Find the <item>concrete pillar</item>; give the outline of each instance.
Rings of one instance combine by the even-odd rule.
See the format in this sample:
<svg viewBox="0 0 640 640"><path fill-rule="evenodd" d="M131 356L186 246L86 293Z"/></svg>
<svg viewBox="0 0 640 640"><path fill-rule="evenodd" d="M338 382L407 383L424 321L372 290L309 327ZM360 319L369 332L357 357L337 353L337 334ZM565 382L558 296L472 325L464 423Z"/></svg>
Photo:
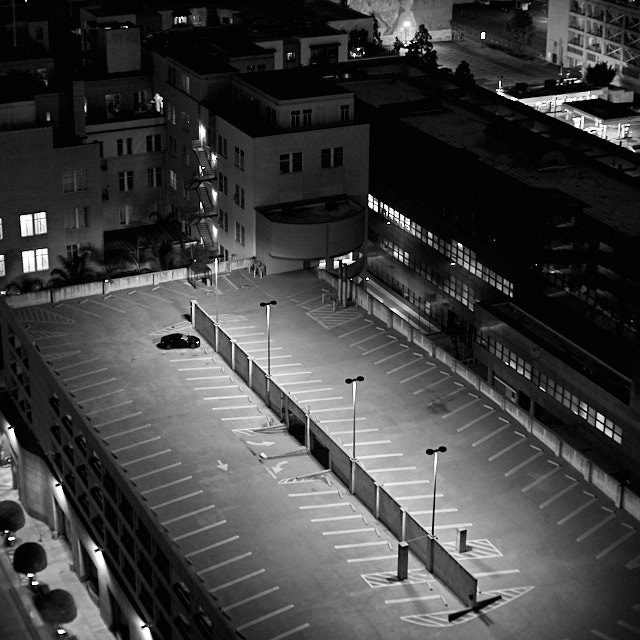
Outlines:
<svg viewBox="0 0 640 640"><path fill-rule="evenodd" d="M407 579L408 575L408 568L409 546L406 540L398 543L398 555L397 574L398 580L402 581Z"/></svg>
<svg viewBox="0 0 640 640"><path fill-rule="evenodd" d="M463 553L469 550L469 548L467 545L467 529L457 529L457 541L456 548L458 553Z"/></svg>

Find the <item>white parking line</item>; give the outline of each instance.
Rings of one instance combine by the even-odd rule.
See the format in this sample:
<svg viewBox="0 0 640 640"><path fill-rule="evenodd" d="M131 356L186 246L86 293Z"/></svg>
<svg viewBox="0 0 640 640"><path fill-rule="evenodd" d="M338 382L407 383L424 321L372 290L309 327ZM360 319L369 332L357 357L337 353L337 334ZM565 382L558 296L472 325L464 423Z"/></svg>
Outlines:
<svg viewBox="0 0 640 640"><path fill-rule="evenodd" d="M119 403L111 405L89 412L85 413L86 416L92 416L102 412L117 408L131 404L132 404L133 400L129 400Z"/></svg>
<svg viewBox="0 0 640 640"><path fill-rule="evenodd" d="M299 506L299 510L309 510L327 508L333 508L338 507L351 506L350 502L342 502L338 503L331 503L315 505L305 505Z"/></svg>
<svg viewBox="0 0 640 640"><path fill-rule="evenodd" d="M350 344L350 347L353 347L369 341L375 339L381 335L381 333L378 333L355 342ZM384 332L385 330L384 328L380 327L373 327L379 332Z"/></svg>
<svg viewBox="0 0 640 640"><path fill-rule="evenodd" d="M389 360L401 356L399 355L403 355L407 352L405 351L399 351L397 352L379 360L375 361L374 364L376 365L380 364ZM409 345L399 344L400 348L405 350L409 348Z"/></svg>
<svg viewBox="0 0 640 640"><path fill-rule="evenodd" d="M322 536L340 535L345 534L350 534L375 531L375 530L372 526L367 528L351 529L347 530L331 531L322 532Z"/></svg>
<svg viewBox="0 0 640 640"><path fill-rule="evenodd" d="M315 393L319 392L330 391L334 389L331 387L327 387L323 388L317 388L301 390L294 393L296 397L301 394L306 393Z"/></svg>
<svg viewBox="0 0 640 640"><path fill-rule="evenodd" d="M611 511L611 509L605 508L603 507L604 510L610 512L610 515L606 516L604 519L597 523L578 537L576 540L577 542L581 542L591 535L604 526L616 517Z"/></svg>
<svg viewBox="0 0 640 640"><path fill-rule="evenodd" d="M636 530L633 530L628 532L621 537L617 540L607 547L597 555L596 554L596 559L600 559L609 553L614 549L621 544L628 538L636 534Z"/></svg>
<svg viewBox="0 0 640 640"><path fill-rule="evenodd" d="M386 372L387 374L391 374L396 372L413 364L420 362L422 362L424 358L424 356L420 354L413 354L418 356L417 358L401 365L397 367Z"/></svg>
<svg viewBox="0 0 640 640"><path fill-rule="evenodd" d="M428 390L432 389L446 381L451 377L450 373L442 371L440 372L444 377L439 380L413 392L414 396Z"/></svg>
<svg viewBox="0 0 640 640"><path fill-rule="evenodd" d="M577 480L568 476L564 476L566 477L574 483L569 485L556 494L539 505L539 508L542 509L546 507L550 504L564 495L573 489L578 486Z"/></svg>
<svg viewBox="0 0 640 640"><path fill-rule="evenodd" d="M468 422L463 425L456 430L457 432L461 432L467 429L495 412L495 410L491 407L487 407L487 405L482 405L489 409L488 411L475 418Z"/></svg>
<svg viewBox="0 0 640 640"><path fill-rule="evenodd" d="M63 382L67 383L67 382L81 378L98 373L106 372L109 369L106 367L102 367L104 368L97 369L79 374L75 376L65 377L67 378L61 378Z"/></svg>
<svg viewBox="0 0 640 640"><path fill-rule="evenodd" d="M210 529L226 524L226 520L216 522L199 528L178 536L171 539L175 542ZM212 506L208 508L214 508Z"/></svg>
<svg viewBox="0 0 640 640"><path fill-rule="evenodd" d="M258 593L248 597L222 608L222 612L227 612L237 607L265 596L279 589L278 585L271 588ZM210 590L211 593L213 590Z"/></svg>
<svg viewBox="0 0 640 640"><path fill-rule="evenodd" d="M551 460L547 460L548 463L555 465L552 469L535 480L528 485L521 489L523 493L528 491L532 488L539 484L556 473L562 469L559 464Z"/></svg>
<svg viewBox="0 0 640 640"><path fill-rule="evenodd" d="M398 604L411 602L418 601L423 601L428 600L439 599L442 597L439 595L429 595L427 596L419 596L403 598L385 600L385 604Z"/></svg>
<svg viewBox="0 0 640 640"><path fill-rule="evenodd" d="M262 574L267 571L264 569L260 569L230 581L217 586L209 590L209 593L214 593L239 583L245 581ZM276 590L280 587L272 587L272 590ZM237 605L229 605L232 607Z"/></svg>
<svg viewBox="0 0 640 640"><path fill-rule="evenodd" d="M387 472L408 471L412 471L418 469L414 466L406 466L404 467L387 468L375 469L367 469L367 473L380 473Z"/></svg>
<svg viewBox="0 0 640 640"><path fill-rule="evenodd" d="M411 480L403 481L385 482L380 485L384 487L397 486L409 485L424 484L429 484L430 480L423 479L419 480Z"/></svg>
<svg viewBox="0 0 640 640"><path fill-rule="evenodd" d="M390 341L381 345L363 352L361 356L365 356L392 345L396 343L398 339L398 338L394 336L390 336Z"/></svg>
<svg viewBox="0 0 640 640"><path fill-rule="evenodd" d="M508 477L521 469L536 459L545 454L541 450L536 447L532 446L533 449L538 449L538 452L506 472L504 473L505 477Z"/></svg>
<svg viewBox="0 0 640 640"><path fill-rule="evenodd" d="M217 564L216 565L212 565L204 569L197 571L197 575L200 576L203 574L217 569L241 560L251 556L253 552L249 552L239 555Z"/></svg>
<svg viewBox="0 0 640 640"><path fill-rule="evenodd" d="M211 544L209 545L185 554L184 555L185 558L190 558L194 556L207 551L224 545L239 539L239 535L235 535L228 538Z"/></svg>
<svg viewBox="0 0 640 640"><path fill-rule="evenodd" d="M267 640L283 640L288 637L306 629L310 627L310 623L305 623L293 628L288 630L284 632L270 638Z"/></svg>
<svg viewBox="0 0 640 640"><path fill-rule="evenodd" d="M486 572L472 573L473 577L477 578L495 576L514 574L521 572L519 569L508 569L506 570L501 570Z"/></svg>
<svg viewBox="0 0 640 640"><path fill-rule="evenodd" d="M377 441L356 441L356 444L358 447L367 445L371 445L390 444L392 440L381 440ZM342 443L342 446L346 448L349 447L353 447L355 443L351 442L349 443Z"/></svg>
<svg viewBox="0 0 640 640"><path fill-rule="evenodd" d="M403 384L414 379L422 376L431 372L433 369L435 365L427 369L421 371L406 378L400 380L400 383Z"/></svg>
<svg viewBox="0 0 640 640"><path fill-rule="evenodd" d="M271 618L284 612L289 610L295 606L293 604L289 604L279 609L273 611L267 614L261 616L249 622L239 626L235 630L240 631Z"/></svg>
<svg viewBox="0 0 640 640"><path fill-rule="evenodd" d="M310 522L315 523L320 522L337 521L351 519L364 519L360 514L349 514L351 515L339 516L335 516L318 518L314 518L310 519Z"/></svg>
<svg viewBox="0 0 640 640"><path fill-rule="evenodd" d="M514 442L509 445L488 458L488 461L493 461L504 454L516 447L526 442L525 436L517 432L514 433L520 437L520 439Z"/></svg>
<svg viewBox="0 0 640 640"><path fill-rule="evenodd" d="M389 453L385 454L379 454L362 456L358 455L358 460L363 460L381 458L398 457L402 457L404 453Z"/></svg>
<svg viewBox="0 0 640 640"><path fill-rule="evenodd" d="M313 380L299 381L282 383L282 387L287 387L295 385L309 384L313 384L322 382L322 380L316 379L317 380ZM304 392L304 390L300 391L297 391L296 394L298 394ZM314 389L312 389L308 391L314 391ZM309 373L311 372L307 372L305 373Z"/></svg>
<svg viewBox="0 0 640 640"><path fill-rule="evenodd" d="M100 399L123 392L124 390L123 388L115 390L98 395L80 400L81 406L88 402Z"/></svg>
<svg viewBox="0 0 640 640"><path fill-rule="evenodd" d="M477 395L475 398L447 413L442 415L440 418L445 419L469 407L478 402L480 399ZM469 394L472 395L474 394Z"/></svg>
<svg viewBox="0 0 640 640"><path fill-rule="evenodd" d="M352 422L352 418L351 417L347 417L345 418L339 418L327 420L323 420L322 419L321 424L326 424L342 422ZM356 421L362 421L366 420L366 417L358 417L357 416ZM316 413L315 409L314 411L314 415Z"/></svg>
<svg viewBox="0 0 640 640"><path fill-rule="evenodd" d="M587 501L573 511L562 518L557 522L558 525L562 525L580 513L598 500L594 495L587 492L583 491L584 494L590 497Z"/></svg>
<svg viewBox="0 0 640 640"><path fill-rule="evenodd" d="M68 390L72 393L77 393L84 390L98 386L101 386L116 380L116 377L110 378L86 385Z"/></svg>
<svg viewBox="0 0 640 640"><path fill-rule="evenodd" d="M347 559L347 563L354 563L374 561L387 560L397 560L397 555L387 555L383 556L375 556L356 558Z"/></svg>
<svg viewBox="0 0 640 640"><path fill-rule="evenodd" d="M342 549L363 547L372 546L386 545L390 544L386 541L372 541L374 542L352 543L338 545L334 545L334 549Z"/></svg>
<svg viewBox="0 0 640 640"><path fill-rule="evenodd" d="M491 432L473 443L472 444L473 448L479 445L508 428L508 425L504 425Z"/></svg>
<svg viewBox="0 0 640 640"><path fill-rule="evenodd" d="M353 430L349 429L351 430L337 431L332 431L328 433L331 435L349 435L353 433ZM367 429L356 429L356 433L358 434L363 433L376 432L380 429L376 428L371 428Z"/></svg>

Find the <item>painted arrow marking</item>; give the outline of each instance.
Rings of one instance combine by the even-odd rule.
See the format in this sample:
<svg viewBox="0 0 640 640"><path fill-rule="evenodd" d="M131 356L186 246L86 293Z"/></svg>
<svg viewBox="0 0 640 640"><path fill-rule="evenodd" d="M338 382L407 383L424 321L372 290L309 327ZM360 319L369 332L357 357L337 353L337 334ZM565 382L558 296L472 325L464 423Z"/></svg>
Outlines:
<svg viewBox="0 0 640 640"><path fill-rule="evenodd" d="M289 461L281 461L276 464L276 465L272 467L272 469L276 474L279 473L288 462Z"/></svg>
<svg viewBox="0 0 640 640"><path fill-rule="evenodd" d="M228 463L224 463L220 460L218 458L216 467L219 468L224 471L227 471L229 466Z"/></svg>

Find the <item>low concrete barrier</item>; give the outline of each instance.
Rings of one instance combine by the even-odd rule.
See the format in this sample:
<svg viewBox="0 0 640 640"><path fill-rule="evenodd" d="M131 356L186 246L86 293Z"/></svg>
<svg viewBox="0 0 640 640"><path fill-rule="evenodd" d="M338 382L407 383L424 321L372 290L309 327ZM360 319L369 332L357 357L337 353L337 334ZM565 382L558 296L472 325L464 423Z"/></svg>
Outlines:
<svg viewBox="0 0 640 640"><path fill-rule="evenodd" d="M192 324L201 335L215 338L210 343L241 378L247 382L260 398L280 417L291 411L300 418L304 416L309 426L307 446L312 454L323 455L319 447L327 452L330 468L346 487L351 488L352 456L327 434L313 416L307 417L304 411L294 400L272 381L267 385L268 375L229 337L199 305L196 300L191 300ZM431 571L468 606L475 604L477 581L445 550L429 537L425 529L409 516L375 481L356 461L354 469L354 495L396 535L397 539L402 543L403 523L410 522L411 532L406 536L411 548L424 563L435 560ZM431 555L431 544L435 545Z"/></svg>
<svg viewBox="0 0 640 640"><path fill-rule="evenodd" d="M571 464L587 481L591 481L592 473L592 463L565 443L557 436L510 402L487 383L470 372L450 355L434 345L422 332L413 329L409 340L433 357L433 355L466 380L492 401L508 413L530 433L552 450L556 455ZM628 490L616 480L609 476L605 479L599 472L595 474L605 493L619 506L640 521L640 497ZM356 304L366 312L380 319L390 328L401 326L401 318L379 300L366 291L357 288L355 298ZM322 270L316 270L317 277L337 288L337 277Z"/></svg>
<svg viewBox="0 0 640 640"><path fill-rule="evenodd" d="M87 297L96 295L100 295L104 293L104 284L103 281L86 283L56 289L51 289L51 302L55 303L60 301Z"/></svg>

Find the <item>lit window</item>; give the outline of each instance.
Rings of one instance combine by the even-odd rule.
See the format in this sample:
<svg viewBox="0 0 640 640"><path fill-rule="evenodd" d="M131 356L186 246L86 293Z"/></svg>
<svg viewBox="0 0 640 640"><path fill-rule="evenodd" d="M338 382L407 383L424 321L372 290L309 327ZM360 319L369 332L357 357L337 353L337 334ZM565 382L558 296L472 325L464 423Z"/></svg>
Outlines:
<svg viewBox="0 0 640 640"><path fill-rule="evenodd" d="M26 237L35 235L39 235L47 233L47 223L46 212L38 212L36 213L24 214L20 216L21 237Z"/></svg>
<svg viewBox="0 0 640 640"><path fill-rule="evenodd" d="M0 218L0 240L4 239L3 238L3 227L2 218Z"/></svg>
<svg viewBox="0 0 640 640"><path fill-rule="evenodd" d="M29 273L39 271L48 270L49 266L48 253L48 248L39 248L41 249L23 251L22 253L23 273Z"/></svg>
<svg viewBox="0 0 640 640"><path fill-rule="evenodd" d="M287 62L295 62L297 58L297 55L295 51L289 51L285 53L285 58Z"/></svg>
<svg viewBox="0 0 640 640"><path fill-rule="evenodd" d="M4 254L0 254L0 277L6 276L5 258Z"/></svg>
<svg viewBox="0 0 640 640"><path fill-rule="evenodd" d="M183 73L182 78L182 88L185 93L189 94L190 92L190 79L189 75Z"/></svg>
<svg viewBox="0 0 640 640"><path fill-rule="evenodd" d="M176 172L170 169L169 172L169 185L171 189L176 190L177 190L177 177Z"/></svg>

